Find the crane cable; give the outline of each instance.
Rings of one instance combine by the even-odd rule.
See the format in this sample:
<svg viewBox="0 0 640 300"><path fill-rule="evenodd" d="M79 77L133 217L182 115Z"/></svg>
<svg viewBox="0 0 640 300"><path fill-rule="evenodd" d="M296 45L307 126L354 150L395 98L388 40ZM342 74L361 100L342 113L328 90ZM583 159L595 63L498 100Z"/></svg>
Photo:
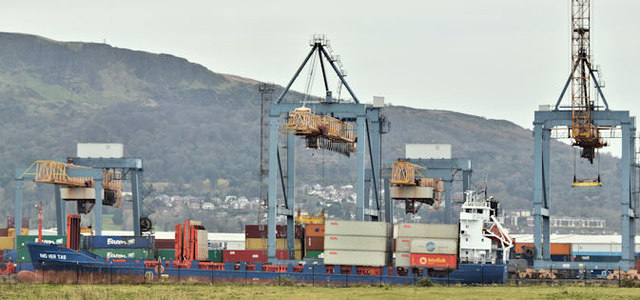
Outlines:
<svg viewBox="0 0 640 300"><path fill-rule="evenodd" d="M303 98L303 107L305 104L306 100L307 100L312 88L315 75L315 71L317 56L314 55L311 59L312 59L307 77L307 81L306 81L304 93Z"/></svg>

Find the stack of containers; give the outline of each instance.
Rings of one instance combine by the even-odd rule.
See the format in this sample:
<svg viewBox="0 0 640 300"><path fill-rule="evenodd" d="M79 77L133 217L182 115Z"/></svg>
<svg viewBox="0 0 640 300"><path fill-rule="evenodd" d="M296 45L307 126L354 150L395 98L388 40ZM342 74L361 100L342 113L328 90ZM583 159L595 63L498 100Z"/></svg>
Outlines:
<svg viewBox="0 0 640 300"><path fill-rule="evenodd" d="M252 251L262 251L266 253L268 246L268 225L245 225L245 250ZM287 226L283 225L276 225L276 250L287 250ZM301 225L295 225L295 235L294 242L295 258L291 258L299 260L302 259L303 230Z"/></svg>
<svg viewBox="0 0 640 300"><path fill-rule="evenodd" d="M332 220L325 223L324 251L324 263L330 265L344 265L367 266L373 266L373 267L390 265L392 244L391 239L393 235L392 230L392 224L383 222L372 222L352 221Z"/></svg>
<svg viewBox="0 0 640 300"><path fill-rule="evenodd" d="M174 260L175 258L175 239L155 239L155 248L157 256L158 259L167 260Z"/></svg>
<svg viewBox="0 0 640 300"><path fill-rule="evenodd" d="M82 239L83 243L82 244L83 249L87 250L101 257L109 259L153 259L154 253L154 237L138 236L84 236Z"/></svg>
<svg viewBox="0 0 640 300"><path fill-rule="evenodd" d="M397 237L395 241L395 267L402 267L454 268L457 268L458 234L459 229L457 224L453 225L449 224L415 224L401 223L397 225Z"/></svg>
<svg viewBox="0 0 640 300"><path fill-rule="evenodd" d="M316 258L320 257L324 250L325 224L307 224L305 230L304 246L305 252L305 257L310 258Z"/></svg>
<svg viewBox="0 0 640 300"><path fill-rule="evenodd" d="M25 243L34 242L38 242L38 235L21 235L17 237L17 256L16 260L19 262L31 262L30 256ZM61 245L62 246L66 246L67 242L66 236L48 235L42 235L42 243Z"/></svg>

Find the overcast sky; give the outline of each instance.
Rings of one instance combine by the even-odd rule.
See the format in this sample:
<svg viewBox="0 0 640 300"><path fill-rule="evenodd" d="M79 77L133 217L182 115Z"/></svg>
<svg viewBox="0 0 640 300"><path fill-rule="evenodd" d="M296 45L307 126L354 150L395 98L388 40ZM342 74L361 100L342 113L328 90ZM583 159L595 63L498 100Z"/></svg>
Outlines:
<svg viewBox="0 0 640 300"><path fill-rule="evenodd" d="M230 0L136 1L5 1L0 12L0 31L30 33L62 41L105 42L115 47L176 55L205 66L210 70L285 85L309 50L309 39L313 33L327 34L335 53L341 56L349 83L360 100L367 102L374 96L384 96L387 102L421 108L452 110L497 119L505 119L531 129L533 114L539 104L554 104L569 73L570 60L569 23L569 0L469 0L369 1L329 0L317 2L295 0L255 1ZM595 64L600 65L606 83L605 94L612 109L630 110L635 116L640 110L636 92L640 79L639 66L640 40L637 36L640 28L640 0L594 0L592 41Z"/></svg>

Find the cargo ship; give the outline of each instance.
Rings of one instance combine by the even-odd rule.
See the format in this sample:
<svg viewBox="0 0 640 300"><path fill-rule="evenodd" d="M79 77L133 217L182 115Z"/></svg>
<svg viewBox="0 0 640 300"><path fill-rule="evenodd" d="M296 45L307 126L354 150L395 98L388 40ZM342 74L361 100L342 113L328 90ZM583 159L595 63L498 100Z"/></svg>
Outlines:
<svg viewBox="0 0 640 300"><path fill-rule="evenodd" d="M328 221L324 227L324 257L298 259L299 254L288 260L286 250L277 262L269 263L258 255L254 261L238 253L252 254L251 250L224 251L224 255L231 257L222 262L202 261L197 254L195 239L192 247L187 244L175 246L176 251L191 249L190 255L174 255L173 259L157 259L120 257L108 257L84 250L73 250L61 245L42 243L25 243L32 262L20 264L17 271L30 270L47 274L58 272L76 274L75 276L49 276L53 281L69 278L89 277L98 282L116 276L125 276L132 279L216 282L268 283L284 278L300 283L343 286L380 284L407 285L415 284L421 277L429 277L432 282L442 284L501 284L507 281L508 254L513 241L497 220L497 204L493 199L469 192L460 214L460 224L455 225L410 223L393 225L379 222ZM127 243L103 237L91 237L94 248L99 242L110 246L127 247ZM248 236L255 229L246 229ZM137 244L147 244L142 241Z"/></svg>

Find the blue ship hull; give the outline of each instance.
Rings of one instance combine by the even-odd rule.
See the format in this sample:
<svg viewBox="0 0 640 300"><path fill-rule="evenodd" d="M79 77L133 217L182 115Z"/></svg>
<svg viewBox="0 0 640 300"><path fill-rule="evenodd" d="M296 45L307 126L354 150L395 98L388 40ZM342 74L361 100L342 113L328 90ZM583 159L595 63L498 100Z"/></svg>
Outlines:
<svg viewBox="0 0 640 300"><path fill-rule="evenodd" d="M344 266L333 266L334 273L327 273L327 266L321 264L296 267L292 265L282 266L276 270L263 270L263 264L228 263L208 265L195 261L188 265L180 265L170 261L160 263L162 267L155 267L158 263L154 261L150 261L126 259L119 260L105 259L85 251L77 251L54 245L35 243L29 243L27 246L33 263L20 266L18 271L23 270L28 270L89 273L97 278L124 275L128 276L157 277L163 276L170 279L183 280L187 278L198 281L217 282L268 283L283 277L296 281L312 284L343 285L378 284L410 285L415 283L424 275L428 275L432 282L440 284L502 284L507 282L507 265L473 264L461 264L458 269L445 271L421 269L411 270L405 273L398 273L398 268L382 267L382 273L378 275L357 275L356 266L346 267L350 272L344 272Z"/></svg>

